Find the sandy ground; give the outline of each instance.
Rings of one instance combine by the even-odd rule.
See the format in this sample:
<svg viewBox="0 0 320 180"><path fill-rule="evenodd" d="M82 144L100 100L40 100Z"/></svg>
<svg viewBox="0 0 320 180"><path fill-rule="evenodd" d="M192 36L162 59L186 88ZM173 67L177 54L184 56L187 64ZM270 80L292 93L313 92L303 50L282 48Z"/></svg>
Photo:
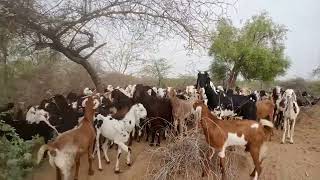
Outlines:
<svg viewBox="0 0 320 180"><path fill-rule="evenodd" d="M263 163L263 171L260 179L267 180L320 180L320 106L313 106L312 108L304 109L301 112L295 129L294 144L280 144L281 130L276 130L271 142L268 142L268 156ZM132 158L133 163L131 167L126 166L125 161L126 154L122 154L121 169L121 174L115 174L114 170L116 150L114 148L109 151L111 163L107 164L103 160L103 171L98 171L96 159L94 162L95 175L89 177L87 174L87 159L83 156L81 163L79 180L135 180L146 179L146 173L151 159L150 154L146 153L150 147L145 143L140 143L134 142L132 149L133 149L133 154ZM35 180L55 180L55 171L49 164L46 159L30 176L28 179ZM239 165L239 174L233 179L250 179L249 175L253 169L252 161L250 156L248 153L244 153L239 155L242 162ZM151 163L157 163L155 160Z"/></svg>

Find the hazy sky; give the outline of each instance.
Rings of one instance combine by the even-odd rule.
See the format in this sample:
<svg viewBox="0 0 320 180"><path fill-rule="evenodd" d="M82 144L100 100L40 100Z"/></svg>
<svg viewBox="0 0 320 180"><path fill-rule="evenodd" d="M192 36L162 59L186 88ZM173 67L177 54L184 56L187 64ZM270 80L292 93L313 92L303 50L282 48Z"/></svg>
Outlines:
<svg viewBox="0 0 320 180"><path fill-rule="evenodd" d="M298 77L311 78L311 72L320 62L320 0L240 0L236 4L236 9L230 8L228 14L232 19L234 24L239 26L241 22L243 23L253 15L258 14L263 11L267 11L276 23L282 24L286 25L289 30L286 42L286 54L290 57L292 64L285 77L281 78L291 78ZM174 68L172 75L184 74L188 72L199 70L206 70L210 63L210 57L206 56L206 52L202 57L194 56L188 56L182 46L180 41L173 40L159 45L160 49L159 56L169 59Z"/></svg>

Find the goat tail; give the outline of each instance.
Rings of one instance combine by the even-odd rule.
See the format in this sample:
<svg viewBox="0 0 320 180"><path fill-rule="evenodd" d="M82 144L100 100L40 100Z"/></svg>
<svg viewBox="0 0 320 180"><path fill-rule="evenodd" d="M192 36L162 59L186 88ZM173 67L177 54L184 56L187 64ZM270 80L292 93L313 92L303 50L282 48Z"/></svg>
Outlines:
<svg viewBox="0 0 320 180"><path fill-rule="evenodd" d="M259 157L260 164L261 164L263 160L267 157L267 151L268 149L265 143L263 143L260 148Z"/></svg>
<svg viewBox="0 0 320 180"><path fill-rule="evenodd" d="M274 124L270 121L265 119L261 119L260 122L262 126L271 128L271 130L274 126Z"/></svg>
<svg viewBox="0 0 320 180"><path fill-rule="evenodd" d="M273 135L273 131L274 125L271 121L264 119L260 119L260 123L263 127L263 129L265 136L265 140L268 140L268 138L270 142L271 140L271 136Z"/></svg>
<svg viewBox="0 0 320 180"><path fill-rule="evenodd" d="M197 128L201 127L200 123L201 124L201 122L200 122L202 117L201 111L202 113L202 107L198 106L195 111L195 119L197 124Z"/></svg>
<svg viewBox="0 0 320 180"><path fill-rule="evenodd" d="M56 166L54 165L54 161L53 159L56 154L56 152L55 148L49 145L45 144L46 145L42 145L39 150L37 156L37 164L39 164L43 158L43 157L45 153L46 152L48 151L50 165L52 166Z"/></svg>

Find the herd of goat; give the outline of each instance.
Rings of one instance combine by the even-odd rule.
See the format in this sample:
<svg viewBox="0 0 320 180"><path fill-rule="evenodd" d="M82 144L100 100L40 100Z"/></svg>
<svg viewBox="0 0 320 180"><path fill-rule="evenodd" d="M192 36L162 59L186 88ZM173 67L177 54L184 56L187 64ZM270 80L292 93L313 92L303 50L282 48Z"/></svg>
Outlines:
<svg viewBox="0 0 320 180"><path fill-rule="evenodd" d="M26 108L21 102L15 105L11 103L0 109L0 113L14 108L16 113L1 113L1 119L13 127L21 138L28 140L37 134L45 139L46 144L41 147L38 153L38 164L47 151L50 164L56 168L57 180L63 179L70 179L73 166L75 165L75 179L77 179L80 165L80 157L85 154L88 156L89 166L89 175L93 175L92 161L96 153L98 157L99 170L102 170L100 150L102 150L107 163L109 163L108 148L113 143L118 146L115 172L119 172L119 158L124 150L127 154L127 165L131 166L131 147L132 139L139 141L141 137L145 136L147 142L151 136L150 145L160 145L160 140L167 137L169 131L179 136L185 135L190 128L200 127L210 147L207 157L209 161L217 151L220 161L221 170L223 179L225 179L225 167L224 163L225 151L228 146L239 145L246 146L246 151L250 152L254 162L255 168L251 174L252 178L257 179L261 172L261 165L265 152L265 141L272 138L273 126L285 129L280 143L285 143L288 137L289 142L293 144L293 138L295 122L300 110L295 92L291 89L283 90L279 87L274 88L272 94L268 95L265 91L256 92L246 95L229 90L225 91L222 87L214 87L207 72L199 72L195 86L187 86L184 91L174 89L170 87L165 89L141 85L130 85L125 88L113 88L110 84L103 93L98 93L86 87L81 95L71 92L66 97L58 94L48 99L43 99L39 105ZM203 166L203 175L210 173L208 163Z"/></svg>

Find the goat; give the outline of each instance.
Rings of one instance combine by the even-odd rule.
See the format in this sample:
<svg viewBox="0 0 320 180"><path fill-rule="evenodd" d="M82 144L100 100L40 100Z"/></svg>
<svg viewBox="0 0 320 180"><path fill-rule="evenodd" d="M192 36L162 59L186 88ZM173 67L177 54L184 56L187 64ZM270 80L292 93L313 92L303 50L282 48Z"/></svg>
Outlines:
<svg viewBox="0 0 320 180"><path fill-rule="evenodd" d="M148 113L147 117L149 118L150 130L148 125L146 125L147 136L146 141L148 141L149 135L149 129L151 132L151 137L152 137L151 141L149 145L152 146L154 143L155 137L157 134L158 140L156 144L156 145L160 145L160 135L167 126L168 124L172 125L172 107L169 99L155 97L147 93L148 87L146 87L141 84L137 84L136 89L134 93L133 99L135 103L141 103L146 109Z"/></svg>
<svg viewBox="0 0 320 180"><path fill-rule="evenodd" d="M211 110L220 109L220 111L225 111L225 112L221 112L221 114L226 114L226 112L231 112L227 114L232 114L236 113L239 116L243 116L244 119L254 120L258 119L256 117L256 97L254 94L248 95L250 96L245 96L233 94L227 94L227 95L222 91L217 92L217 90L213 84L210 80L209 74L206 72L204 73L198 73L197 84L196 88L203 88L204 86L205 93L208 100L207 104L210 109Z"/></svg>
<svg viewBox="0 0 320 180"><path fill-rule="evenodd" d="M273 90L272 95L272 99L275 105L273 120L274 123L277 130L280 125L282 129L283 119L283 113L284 109L282 108L284 105L282 100L282 96L284 92L279 86L276 86Z"/></svg>
<svg viewBox="0 0 320 180"><path fill-rule="evenodd" d="M179 132L182 134L187 131L187 125L186 120L188 120L192 114L193 113L193 109L192 104L193 106L193 101L184 100L180 99L176 96L176 92L172 89L169 93L169 97L172 107L172 113L174 121L174 129L177 135L178 133L178 124L179 126Z"/></svg>
<svg viewBox="0 0 320 180"><path fill-rule="evenodd" d="M68 103L67 99L62 95L58 94L57 94L50 98L51 99L46 99L42 100L38 109L42 109L49 113L49 122L56 128L59 133L61 133L74 128L78 123L78 118L77 114Z"/></svg>
<svg viewBox="0 0 320 180"><path fill-rule="evenodd" d="M134 129L135 125L139 124L140 118L144 118L147 116L147 112L145 108L144 108L142 104L134 104L130 109L123 119L119 120L115 119L110 116L105 117L100 114L97 115L95 122L95 127L97 132L96 141L96 145L98 152L98 156L99 170L102 170L100 154L100 149L99 140L100 134L108 140L102 146L105 158L107 163L110 163L107 153L108 147L108 141L112 141L118 145L118 152L115 170L116 173L120 172L119 165L119 160L121 153L121 149L128 153L127 156L127 165L130 166L131 162L130 155L131 157L131 151L130 147L126 146L125 143L129 140L130 134Z"/></svg>
<svg viewBox="0 0 320 180"><path fill-rule="evenodd" d="M88 154L89 168L88 174L93 176L94 172L92 166L92 156L91 156L93 149L95 137L95 131L93 125L93 119L95 114L95 110L99 105L99 101L90 96L83 102L83 106L85 106L85 114L83 119L79 127L65 132L58 136L54 141L47 144L41 146L38 152L37 164L39 164L42 159L45 152L47 151L49 158L50 165L56 168L56 179L61 180L62 175L65 180L70 179L70 173L74 164L75 164L75 175L74 179L78 179L79 168L80 164L80 157L84 154Z"/></svg>
<svg viewBox="0 0 320 180"><path fill-rule="evenodd" d="M0 119L14 128L16 133L20 136L19 137L25 140L31 140L34 136L38 134L41 137L43 137L45 142L48 142L53 136L54 132L52 127L49 127L48 123L48 117L49 119L48 113L42 110L40 111L34 111L33 117L35 118L32 124L32 121L28 121L23 117L25 116L17 116L16 118L10 113L0 113ZM10 139L10 136L6 138Z"/></svg>
<svg viewBox="0 0 320 180"><path fill-rule="evenodd" d="M273 119L274 112L275 106L272 100L266 99L264 100L258 101L256 102L257 110L257 119L264 119L268 118L269 121L272 121ZM272 129L270 133L269 139L271 142L271 135L273 134Z"/></svg>
<svg viewBox="0 0 320 180"><path fill-rule="evenodd" d="M289 142L292 144L293 144L294 127L295 127L296 119L300 111L300 109L297 103L297 99L295 94L293 90L291 89L287 89L284 93L283 97L284 103L284 111L283 115L284 117L284 130L282 138L281 143L285 143L286 134L287 134L287 138L290 138Z"/></svg>
<svg viewBox="0 0 320 180"><path fill-rule="evenodd" d="M263 126L267 126L271 127L274 125L269 121L263 120L259 123L251 120L237 120L227 121L221 120L212 114L208 108L203 102L199 100L193 104L193 107L200 116L200 121L199 125L201 125L207 142L210 146L212 153L207 155L208 160L205 164L203 170L203 176L208 174L209 170L209 162L213 156L215 152L218 152L218 156L220 157L220 162L222 177L222 179L226 179L225 170L225 164L224 160L226 147L234 145L246 145L246 151L250 152L254 162L255 168L251 174L256 180L261 173L261 164L264 157L265 146L264 142L266 138L265 133Z"/></svg>

